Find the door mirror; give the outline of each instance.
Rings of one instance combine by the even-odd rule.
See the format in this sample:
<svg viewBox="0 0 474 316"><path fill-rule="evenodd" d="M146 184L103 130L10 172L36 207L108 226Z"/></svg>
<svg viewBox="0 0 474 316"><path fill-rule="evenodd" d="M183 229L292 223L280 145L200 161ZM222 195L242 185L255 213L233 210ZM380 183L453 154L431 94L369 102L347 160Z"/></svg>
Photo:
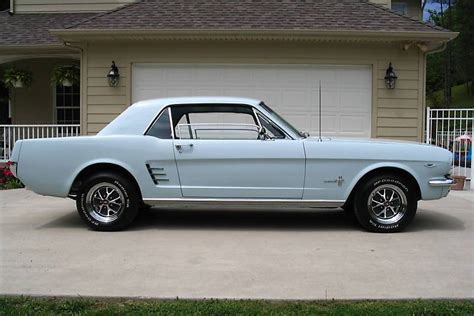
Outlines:
<svg viewBox="0 0 474 316"><path fill-rule="evenodd" d="M306 131L302 131L301 133L305 139L306 138L307 138L311 135Z"/></svg>

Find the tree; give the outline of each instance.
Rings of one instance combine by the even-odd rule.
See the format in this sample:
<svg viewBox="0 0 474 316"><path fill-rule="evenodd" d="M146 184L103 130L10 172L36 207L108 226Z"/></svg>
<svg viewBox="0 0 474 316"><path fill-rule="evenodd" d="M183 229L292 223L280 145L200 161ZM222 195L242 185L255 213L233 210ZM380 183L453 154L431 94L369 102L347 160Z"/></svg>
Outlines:
<svg viewBox="0 0 474 316"><path fill-rule="evenodd" d="M472 17L474 14L474 1L470 0L430 0L430 3L439 3L439 10L429 10L430 17L429 21L437 25L460 33L459 37L448 43L445 51L440 53L432 54L428 55L427 78L427 94L432 103L442 103L443 106L449 106L451 102L451 87L454 85L465 84L470 95L472 95L473 68L474 40L474 27ZM442 100L434 100L434 91L444 90Z"/></svg>
<svg viewBox="0 0 474 316"><path fill-rule="evenodd" d="M461 79L466 84L467 94L474 97L474 91L473 87L474 79L474 21L472 17L474 16L474 1L470 0L458 0L456 7L457 29L460 33L457 39L459 46L459 53L458 57L459 61L457 71Z"/></svg>
<svg viewBox="0 0 474 316"><path fill-rule="evenodd" d="M0 11L2 11L8 9L9 9L10 1L11 0L0 0Z"/></svg>

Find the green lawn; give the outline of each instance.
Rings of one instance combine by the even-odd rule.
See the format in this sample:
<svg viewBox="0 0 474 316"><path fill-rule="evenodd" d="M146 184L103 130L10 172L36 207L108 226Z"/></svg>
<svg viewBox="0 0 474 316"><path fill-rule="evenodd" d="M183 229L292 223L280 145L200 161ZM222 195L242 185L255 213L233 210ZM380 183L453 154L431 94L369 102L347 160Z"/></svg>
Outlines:
<svg viewBox="0 0 474 316"><path fill-rule="evenodd" d="M474 315L474 300L418 300L396 301L317 301L313 302L299 301L275 301L227 300L160 300L114 299L50 298L15 297L0 297L0 315L121 315L132 314L147 315L151 314L166 315L385 315Z"/></svg>
<svg viewBox="0 0 474 316"><path fill-rule="evenodd" d="M466 85L459 85L452 88L452 103L451 108L474 108L474 96L468 96L466 90ZM442 105L443 101L439 101L443 99L443 91L438 91L434 93L437 100L434 104L438 103L440 104L439 108L445 108ZM428 98L427 101L427 105L429 106L433 104L433 101Z"/></svg>

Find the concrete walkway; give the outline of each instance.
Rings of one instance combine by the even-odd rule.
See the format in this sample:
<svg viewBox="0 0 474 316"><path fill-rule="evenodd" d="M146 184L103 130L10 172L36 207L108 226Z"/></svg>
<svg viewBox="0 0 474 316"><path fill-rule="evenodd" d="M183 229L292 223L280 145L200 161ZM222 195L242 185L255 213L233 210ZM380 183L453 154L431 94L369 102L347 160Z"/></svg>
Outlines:
<svg viewBox="0 0 474 316"><path fill-rule="evenodd" d="M124 232L104 233L89 231L77 216L73 200L42 197L25 190L0 191L0 294L115 296L175 298L256 298L277 299L448 298L474 298L474 192L452 192L449 197L442 200L420 203L418 214L407 232L396 234L375 234L362 231L347 218L342 211L317 211L313 212L177 211L153 209L140 217L136 225Z"/></svg>

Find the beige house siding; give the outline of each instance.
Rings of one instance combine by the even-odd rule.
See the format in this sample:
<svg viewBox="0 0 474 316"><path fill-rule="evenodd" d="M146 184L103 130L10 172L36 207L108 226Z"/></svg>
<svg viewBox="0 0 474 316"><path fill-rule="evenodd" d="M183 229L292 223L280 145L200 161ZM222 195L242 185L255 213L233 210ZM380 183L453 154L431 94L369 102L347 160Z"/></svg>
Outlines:
<svg viewBox="0 0 474 316"><path fill-rule="evenodd" d="M406 3L407 5L407 10L406 15L409 16L413 18L420 19L422 18L421 5L421 0L368 0L371 2L378 4L383 5L391 9L392 3Z"/></svg>
<svg viewBox="0 0 474 316"><path fill-rule="evenodd" d="M424 57L415 47L403 52L399 44L355 44L283 42L175 42L171 41L146 44L137 43L91 44L84 46L83 71L83 103L82 130L84 134L92 135L96 133L126 108L131 103L131 73L133 63L194 63L293 64L371 65L373 70L372 137L378 137L414 140L422 140ZM399 78L396 90L386 90L384 83L385 70L391 60ZM119 88L108 87L106 76L113 58L120 70L121 79Z"/></svg>
<svg viewBox="0 0 474 316"><path fill-rule="evenodd" d="M378 4L384 5L388 7L390 7L391 3L391 0L368 0L371 2Z"/></svg>
<svg viewBox="0 0 474 316"><path fill-rule="evenodd" d="M92 0L14 0L13 3L15 12L23 13L48 12L76 12L99 11L104 11L111 10L128 3L136 1L134 0L98 0L96 1Z"/></svg>
<svg viewBox="0 0 474 316"><path fill-rule="evenodd" d="M421 3L420 0L407 0L407 15L413 18L420 19L422 19Z"/></svg>
<svg viewBox="0 0 474 316"><path fill-rule="evenodd" d="M124 4L138 1L136 0L96 0L98 1L90 0L12 0L13 6L16 12L30 13L37 12L69 12L74 11L78 12L93 11L105 11L114 9ZM368 0L372 2L390 7L392 0Z"/></svg>
<svg viewBox="0 0 474 316"><path fill-rule="evenodd" d="M33 78L32 85L27 88L12 89L12 124L50 124L54 123L54 88L51 84L50 78L54 67L59 64L67 64L72 62L70 60L58 59L31 59L29 60L22 60L9 64L15 67L31 70L33 74Z"/></svg>

